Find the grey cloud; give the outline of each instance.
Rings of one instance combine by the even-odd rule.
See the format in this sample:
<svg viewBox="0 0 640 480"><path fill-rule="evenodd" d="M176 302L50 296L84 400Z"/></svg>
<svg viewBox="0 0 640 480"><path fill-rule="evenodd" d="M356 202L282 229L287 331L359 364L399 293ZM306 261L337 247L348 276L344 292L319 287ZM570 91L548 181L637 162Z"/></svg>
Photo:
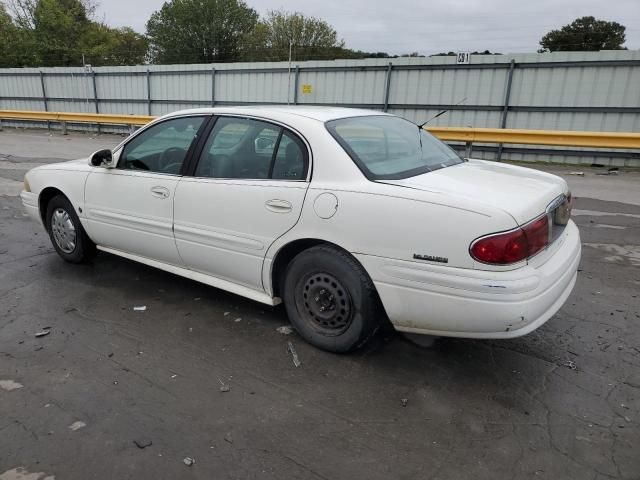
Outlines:
<svg viewBox="0 0 640 480"><path fill-rule="evenodd" d="M250 0L246 2L261 13L274 9L294 10L324 19L334 26L349 48L371 51L383 51L398 54L416 51L427 55L443 51L474 50L487 49L504 53L535 52L541 37L551 29L559 27L580 16L591 15L608 20L614 20L627 26L627 48L640 49L640 3L636 0L613 0L606 2L595 0L538 0L534 1L510 0L328 0L309 2L297 0ZM159 0L103 0L98 13L111 25L120 26L128 25L144 33L145 22L153 11L159 9L163 2Z"/></svg>

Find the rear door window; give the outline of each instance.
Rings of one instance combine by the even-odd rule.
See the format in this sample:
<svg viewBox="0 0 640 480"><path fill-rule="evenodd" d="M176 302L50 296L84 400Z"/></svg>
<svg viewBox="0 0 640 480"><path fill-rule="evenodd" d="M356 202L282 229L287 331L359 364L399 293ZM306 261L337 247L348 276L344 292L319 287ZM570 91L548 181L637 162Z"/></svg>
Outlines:
<svg viewBox="0 0 640 480"><path fill-rule="evenodd" d="M308 156L304 144L297 136L280 126L259 120L236 117L219 117L216 122L205 144L196 167L195 176L200 177L236 179L266 179L289 180L305 180L307 172Z"/></svg>

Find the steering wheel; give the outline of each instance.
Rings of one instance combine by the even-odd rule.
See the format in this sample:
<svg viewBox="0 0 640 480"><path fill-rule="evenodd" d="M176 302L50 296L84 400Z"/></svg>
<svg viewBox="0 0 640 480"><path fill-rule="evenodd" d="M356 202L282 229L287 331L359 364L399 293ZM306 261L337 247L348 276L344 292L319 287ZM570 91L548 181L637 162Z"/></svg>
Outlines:
<svg viewBox="0 0 640 480"><path fill-rule="evenodd" d="M163 173L174 174L179 174L181 170L182 166L182 162L172 162L174 163L170 163L162 168Z"/></svg>
<svg viewBox="0 0 640 480"><path fill-rule="evenodd" d="M143 162L137 159L133 159L135 160L127 160L126 163L136 169L143 170L149 170L149 167Z"/></svg>
<svg viewBox="0 0 640 480"><path fill-rule="evenodd" d="M179 147L170 147L161 153L159 160L159 164L160 168L164 171L169 166L173 166L176 162L181 164L184 159L185 154L186 154L185 150ZM179 163L175 161L175 155L177 154L181 156Z"/></svg>

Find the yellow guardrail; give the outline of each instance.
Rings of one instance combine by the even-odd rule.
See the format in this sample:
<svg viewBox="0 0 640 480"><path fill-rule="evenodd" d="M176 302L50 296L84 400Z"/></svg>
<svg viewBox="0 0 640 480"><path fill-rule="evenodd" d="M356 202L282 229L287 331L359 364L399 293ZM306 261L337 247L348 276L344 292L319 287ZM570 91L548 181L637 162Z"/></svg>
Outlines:
<svg viewBox="0 0 640 480"><path fill-rule="evenodd" d="M427 130L442 140L464 142L469 147L474 143L518 144L601 148L640 149L640 133L620 132L561 131L458 127L435 127L427 127ZM157 117L142 115L124 115L33 111L9 110L0 110L0 120L21 120L50 121L63 123L66 131L66 123L79 123L102 124L138 126L144 125Z"/></svg>
<svg viewBox="0 0 640 480"><path fill-rule="evenodd" d="M442 140L449 141L458 141L468 143L494 143L540 145L603 148L640 149L640 133L614 132L566 131L507 129L456 127L428 127L427 130Z"/></svg>
<svg viewBox="0 0 640 480"><path fill-rule="evenodd" d="M105 124L122 125L131 125L140 126L146 124L155 118L154 116L138 115L123 115L103 114L81 113L57 112L29 111L13 110L0 110L0 119L5 120L27 120L77 123Z"/></svg>

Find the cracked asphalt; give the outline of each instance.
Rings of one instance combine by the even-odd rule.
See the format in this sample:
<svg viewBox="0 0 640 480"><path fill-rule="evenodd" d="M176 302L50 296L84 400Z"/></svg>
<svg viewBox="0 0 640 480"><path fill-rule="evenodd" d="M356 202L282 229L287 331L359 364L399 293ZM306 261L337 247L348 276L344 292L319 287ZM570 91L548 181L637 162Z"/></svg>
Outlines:
<svg viewBox="0 0 640 480"><path fill-rule="evenodd" d="M577 285L563 309L538 331L519 339L499 341L440 339L421 347L389 329L364 350L348 356L332 355L309 346L293 333L286 336L275 329L288 323L282 311L102 252L92 265L77 266L64 263L55 253L43 228L24 216L17 195L25 171L33 165L87 155L94 150L119 143L121 137L50 136L43 131L0 131L0 480L116 478L317 479L640 479L640 173L623 171L617 176L599 176L600 170L583 167L544 167L567 178L576 197L574 218L580 227L584 249ZM303 365L294 367L286 342L293 342ZM186 456L196 460L190 467L183 462ZM134 306L147 306L144 312L133 311ZM584 177L567 174L582 169Z"/></svg>

